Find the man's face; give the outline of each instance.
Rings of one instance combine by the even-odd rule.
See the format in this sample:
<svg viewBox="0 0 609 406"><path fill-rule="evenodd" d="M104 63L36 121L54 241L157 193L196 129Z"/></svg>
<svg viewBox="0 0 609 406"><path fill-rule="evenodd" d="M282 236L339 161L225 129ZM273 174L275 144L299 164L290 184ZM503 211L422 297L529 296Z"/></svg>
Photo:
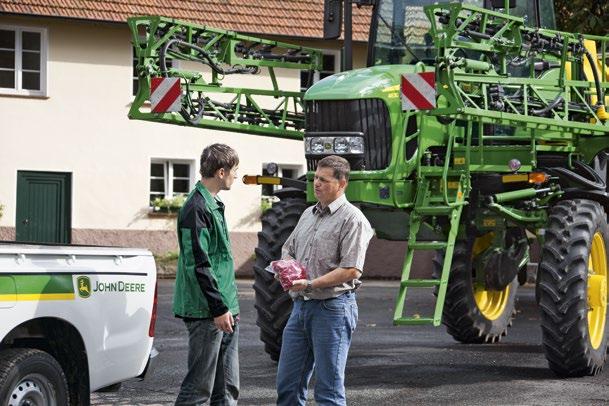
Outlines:
<svg viewBox="0 0 609 406"><path fill-rule="evenodd" d="M338 180L334 177L332 168L321 167L316 169L314 180L314 193L319 202L324 206L326 206L331 203L343 194L347 183L345 179Z"/></svg>
<svg viewBox="0 0 609 406"><path fill-rule="evenodd" d="M219 169L217 172L220 184L220 190L230 190L234 182L237 177L238 166L236 166L231 169L227 170L223 168Z"/></svg>

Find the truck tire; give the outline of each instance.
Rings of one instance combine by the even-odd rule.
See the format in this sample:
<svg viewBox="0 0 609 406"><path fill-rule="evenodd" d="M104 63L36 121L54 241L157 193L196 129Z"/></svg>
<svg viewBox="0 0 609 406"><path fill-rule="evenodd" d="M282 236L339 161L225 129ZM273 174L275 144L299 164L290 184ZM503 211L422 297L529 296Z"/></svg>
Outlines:
<svg viewBox="0 0 609 406"><path fill-rule="evenodd" d="M292 300L272 274L265 270L271 261L279 259L281 255L281 250L284 243L295 228L300 217L306 208L305 198L287 198L279 201L266 211L262 217L262 230L258 234L258 245L255 251L256 255L254 270L255 307L257 311L257 318L256 323L260 328L260 338L272 360L278 361L281 348L283 330L292 310Z"/></svg>
<svg viewBox="0 0 609 406"><path fill-rule="evenodd" d="M69 395L66 377L59 363L49 354L41 350L22 348L12 348L4 350L0 353L0 404L12 406L25 404L62 406L69 404Z"/></svg>
<svg viewBox="0 0 609 406"><path fill-rule="evenodd" d="M565 377L595 375L601 371L606 360L607 336L605 329L607 310L607 254L609 247L609 232L605 212L597 202L576 199L561 201L551 208L537 279L536 295L541 314L542 343L549 366L558 376Z"/></svg>
<svg viewBox="0 0 609 406"><path fill-rule="evenodd" d="M465 343L495 343L507 334L507 329L511 326L515 311L516 294L518 286L517 277L501 291L486 290L484 286L476 286L472 261L475 251L474 247L482 241L484 236L473 241L456 241L454 249L442 318L442 322L446 327L448 332L455 340ZM439 278L441 274L444 255L443 251L437 253L433 260L433 274L435 278Z"/></svg>

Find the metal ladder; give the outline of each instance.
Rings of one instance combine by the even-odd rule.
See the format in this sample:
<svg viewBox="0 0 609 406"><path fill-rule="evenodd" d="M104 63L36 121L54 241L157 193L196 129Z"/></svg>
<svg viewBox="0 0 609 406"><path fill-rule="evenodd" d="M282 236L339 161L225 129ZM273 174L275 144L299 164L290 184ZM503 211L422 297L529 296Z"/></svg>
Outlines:
<svg viewBox="0 0 609 406"><path fill-rule="evenodd" d="M448 146L444 167L419 167L419 182L414 207L411 213L408 246L403 266L399 292L397 297L393 321L394 325L421 325L432 324L436 326L440 325L455 243L458 234L462 210L467 198L469 178L465 171L449 169L449 161L451 154L453 139L448 142ZM403 314L407 290L409 287L416 288L432 288L437 286L438 289L433 317L404 317ZM415 252L423 250L445 250L441 275L439 279L409 279ZM426 217L446 217L450 225L446 241L418 241L418 236L421 225ZM459 177L458 185L454 201L449 201L448 194L448 177ZM432 179L441 177L441 193L433 193L430 189Z"/></svg>

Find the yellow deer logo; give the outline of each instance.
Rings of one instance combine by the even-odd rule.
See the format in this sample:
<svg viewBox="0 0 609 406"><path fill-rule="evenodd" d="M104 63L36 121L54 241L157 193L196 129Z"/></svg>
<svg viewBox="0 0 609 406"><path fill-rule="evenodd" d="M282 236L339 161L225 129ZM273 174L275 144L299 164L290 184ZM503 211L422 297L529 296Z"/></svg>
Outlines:
<svg viewBox="0 0 609 406"><path fill-rule="evenodd" d="M81 298L86 298L90 297L91 293L91 287L89 278L86 276L81 276L77 278L78 293Z"/></svg>

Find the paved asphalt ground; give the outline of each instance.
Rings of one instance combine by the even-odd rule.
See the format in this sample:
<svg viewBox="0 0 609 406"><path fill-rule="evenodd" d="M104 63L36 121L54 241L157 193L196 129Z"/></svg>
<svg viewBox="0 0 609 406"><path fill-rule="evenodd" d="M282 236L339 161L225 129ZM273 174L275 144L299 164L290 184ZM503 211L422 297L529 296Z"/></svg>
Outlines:
<svg viewBox="0 0 609 406"><path fill-rule="evenodd" d="M369 281L364 284L358 295L360 318L353 342L347 367L346 387L349 405L416 405L431 404L454 405L597 405L609 403L609 369L599 376L564 380L556 378L548 368L541 346L539 319L532 287L520 288L518 314L513 326L501 343L492 345L466 345L455 342L440 326L394 327L391 323L392 309L398 282L379 282ZM159 283L159 318L157 322L155 345L160 352L157 368L146 381L125 383L118 393L93 394L92 405L172 404L185 372L187 346L186 331L181 321L174 318L171 312L173 281L164 280ZM276 366L264 352L255 323L254 296L252 281L243 280L239 282L241 310L240 352L241 372L241 392L240 405L273 405L275 398L274 386ZM428 314L423 309L431 309L433 298L431 292L419 289L419 295L413 295L412 313ZM310 405L314 404L310 390Z"/></svg>

